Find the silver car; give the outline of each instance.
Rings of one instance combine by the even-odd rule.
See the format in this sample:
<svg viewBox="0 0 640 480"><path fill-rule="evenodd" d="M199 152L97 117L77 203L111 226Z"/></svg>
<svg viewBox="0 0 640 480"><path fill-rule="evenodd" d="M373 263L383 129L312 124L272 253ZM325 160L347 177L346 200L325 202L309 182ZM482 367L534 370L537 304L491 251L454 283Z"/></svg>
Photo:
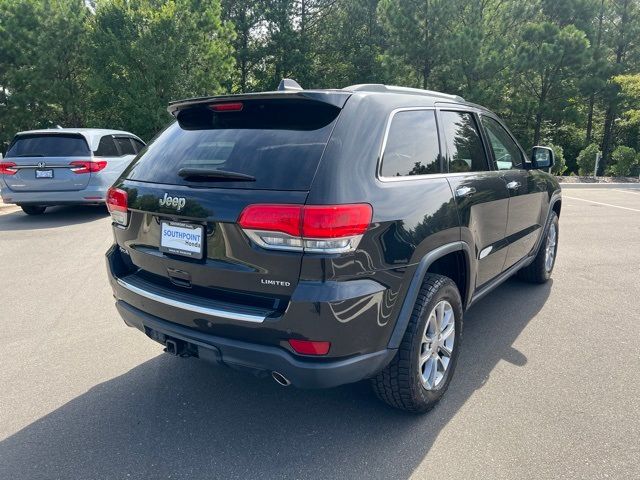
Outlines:
<svg viewBox="0 0 640 480"><path fill-rule="evenodd" d="M104 203L107 190L145 145L141 139L129 132L114 130L83 128L60 128L26 131L16 134L10 145L4 158L0 158L0 192L3 202L19 205L26 214L35 215L43 213L47 206L79 204L97 204Z"/></svg>

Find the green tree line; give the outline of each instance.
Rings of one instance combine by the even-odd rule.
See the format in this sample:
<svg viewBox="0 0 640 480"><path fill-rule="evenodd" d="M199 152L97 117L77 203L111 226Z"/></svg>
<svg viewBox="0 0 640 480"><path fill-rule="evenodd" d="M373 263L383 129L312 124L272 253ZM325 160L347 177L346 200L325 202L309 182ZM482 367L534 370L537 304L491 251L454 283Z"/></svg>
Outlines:
<svg viewBox="0 0 640 480"><path fill-rule="evenodd" d="M444 91L487 106L503 117L526 148L536 144L551 144L564 154L567 171L587 173L596 152L603 152L602 172L629 174L638 168L640 145L640 0L0 0L0 143L4 149L16 131L60 125L119 128L132 131L147 140L170 121L165 105L171 100L194 96L272 90L284 76L296 79L304 88L338 88L359 83L386 83Z"/></svg>

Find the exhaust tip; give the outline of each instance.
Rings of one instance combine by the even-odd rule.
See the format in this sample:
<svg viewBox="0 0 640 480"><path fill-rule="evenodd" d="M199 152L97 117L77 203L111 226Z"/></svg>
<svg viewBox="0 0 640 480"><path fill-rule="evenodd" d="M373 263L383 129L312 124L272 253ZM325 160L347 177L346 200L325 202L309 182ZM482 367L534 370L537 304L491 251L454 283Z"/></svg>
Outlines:
<svg viewBox="0 0 640 480"><path fill-rule="evenodd" d="M271 374L271 375L275 382L284 387L291 385L291 382L285 376L278 372L274 371Z"/></svg>

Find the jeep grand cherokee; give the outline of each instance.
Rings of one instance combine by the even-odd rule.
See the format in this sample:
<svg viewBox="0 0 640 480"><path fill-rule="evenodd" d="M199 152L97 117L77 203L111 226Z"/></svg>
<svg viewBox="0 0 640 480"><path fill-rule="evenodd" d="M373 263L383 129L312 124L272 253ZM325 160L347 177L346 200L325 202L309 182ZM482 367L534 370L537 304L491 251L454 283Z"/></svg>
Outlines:
<svg viewBox="0 0 640 480"><path fill-rule="evenodd" d="M554 163L551 149L535 146L529 158L496 114L456 96L428 91L378 85L358 85L339 90L293 90L191 99L170 104L169 111L176 119L134 161L109 192L107 201L113 220L114 244L107 253L107 264L118 311L125 321L178 356L192 356L274 377L279 384L303 387L330 387L370 378L378 397L395 407L416 412L426 412L440 399L449 385L459 353L464 311L514 273L531 282L548 281L556 256L561 199L558 182L545 171Z"/></svg>

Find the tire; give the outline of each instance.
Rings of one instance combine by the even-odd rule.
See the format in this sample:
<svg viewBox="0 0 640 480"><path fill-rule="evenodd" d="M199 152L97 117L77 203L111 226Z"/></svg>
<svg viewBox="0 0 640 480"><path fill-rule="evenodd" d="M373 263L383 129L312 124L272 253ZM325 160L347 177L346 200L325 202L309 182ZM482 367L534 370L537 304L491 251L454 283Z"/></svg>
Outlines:
<svg viewBox="0 0 640 480"><path fill-rule="evenodd" d="M550 279L555 263L558 245L559 231L559 220L555 211L552 211L548 227L544 233L545 237L541 244L534 260L531 264L518 271L517 276L522 280L532 283L536 283L540 284L545 283ZM550 260L548 254L552 254Z"/></svg>
<svg viewBox="0 0 640 480"><path fill-rule="evenodd" d="M25 213L29 215L39 215L44 213L47 207L43 206L21 206L21 208L24 212Z"/></svg>
<svg viewBox="0 0 640 480"><path fill-rule="evenodd" d="M427 274L422 284L406 331L396 355L389 365L372 379L372 386L377 396L392 407L415 413L425 413L434 407L447 390L456 366L461 339L463 319L463 312L460 294L454 282L443 275ZM432 336L434 329L434 313L437 317L436 307L443 306L446 312L450 312L454 319L445 314L444 318L449 318L445 327L453 325L453 331L445 338L451 351L445 368L444 362L445 355L440 356L439 347L430 347L425 341L425 335ZM430 374L436 364L436 376L432 379ZM436 355L442 359L436 359Z"/></svg>

